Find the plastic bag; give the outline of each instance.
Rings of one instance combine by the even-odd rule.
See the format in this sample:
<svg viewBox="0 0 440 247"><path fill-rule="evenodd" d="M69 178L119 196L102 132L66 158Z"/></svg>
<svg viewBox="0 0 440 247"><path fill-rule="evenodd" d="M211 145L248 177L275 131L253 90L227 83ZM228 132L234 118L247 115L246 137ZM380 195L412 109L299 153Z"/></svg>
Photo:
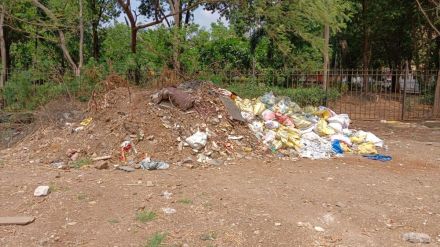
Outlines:
<svg viewBox="0 0 440 247"><path fill-rule="evenodd" d="M236 104L239 108L241 111L248 112L252 113L253 112L253 108L252 103L249 99L245 99L243 100L236 100Z"/></svg>
<svg viewBox="0 0 440 247"><path fill-rule="evenodd" d="M264 129L263 124L263 123L259 121L255 121L248 125L250 129L254 132L255 135L258 139L262 138Z"/></svg>
<svg viewBox="0 0 440 247"><path fill-rule="evenodd" d="M330 109L326 107L320 106L317 112L315 112L315 115L320 116L318 117L322 118L326 120L331 117L336 115L337 114Z"/></svg>
<svg viewBox="0 0 440 247"><path fill-rule="evenodd" d="M339 114L334 116L333 116L327 119L328 122L331 123L339 123L342 127L344 129L348 128L351 120L347 114Z"/></svg>
<svg viewBox="0 0 440 247"><path fill-rule="evenodd" d="M274 111L283 114L287 113L289 110L290 99L286 97L283 97L274 107Z"/></svg>
<svg viewBox="0 0 440 247"><path fill-rule="evenodd" d="M272 120L267 121L265 123L265 127L269 129L278 129L280 127L280 123L276 121Z"/></svg>
<svg viewBox="0 0 440 247"><path fill-rule="evenodd" d="M320 137L316 133L312 132L309 132L302 135L301 138L300 144L300 148L299 152L301 157L313 159L326 159L331 157L332 151L331 143L325 139Z"/></svg>
<svg viewBox="0 0 440 247"><path fill-rule="evenodd" d="M352 142L350 138L342 134L335 134L330 137L331 141L337 140L346 144L350 146L352 145Z"/></svg>
<svg viewBox="0 0 440 247"><path fill-rule="evenodd" d="M340 141L338 140L334 140L331 142L332 146L332 151L336 154L342 154L344 153L343 149L340 144Z"/></svg>
<svg viewBox="0 0 440 247"><path fill-rule="evenodd" d="M365 141L367 142L371 142L372 143L376 146L379 147L383 147L384 142L382 141L384 140L382 140L372 133L371 132L367 132L366 135Z"/></svg>
<svg viewBox="0 0 440 247"><path fill-rule="evenodd" d="M185 139L186 143L192 148L198 150L202 149L206 145L208 137L207 133L198 131L196 133L189 137Z"/></svg>
<svg viewBox="0 0 440 247"><path fill-rule="evenodd" d="M253 114L257 116L258 115L260 115L266 108L264 104L261 101L257 101L253 106Z"/></svg>
<svg viewBox="0 0 440 247"><path fill-rule="evenodd" d="M268 109L267 109L262 112L262 116L263 120L267 121L275 119L275 113L272 111Z"/></svg>
<svg viewBox="0 0 440 247"><path fill-rule="evenodd" d="M266 132L263 138L263 143L267 145L267 144L271 143L275 140L276 136L276 132L272 130L270 130Z"/></svg>
<svg viewBox="0 0 440 247"><path fill-rule="evenodd" d="M306 120L303 116L296 114L295 114L291 116L291 119L293 123L297 128L301 129L305 129L311 126L312 124L311 122Z"/></svg>
<svg viewBox="0 0 440 247"><path fill-rule="evenodd" d="M331 128L329 128L327 123L326 120L322 119L321 118L318 122L316 129L318 134L321 136L335 135L335 131Z"/></svg>
<svg viewBox="0 0 440 247"><path fill-rule="evenodd" d="M270 149L273 151L275 151L281 148L282 148L283 144L280 140L274 140L270 146Z"/></svg>
<svg viewBox="0 0 440 247"><path fill-rule="evenodd" d="M253 114L248 112L243 112L245 111L241 112L242 117L248 122L252 122L254 119L255 118Z"/></svg>
<svg viewBox="0 0 440 247"><path fill-rule="evenodd" d="M377 154L377 151L375 147L374 143L369 142L365 142L365 143L360 144L357 148L358 153L361 154Z"/></svg>
<svg viewBox="0 0 440 247"><path fill-rule="evenodd" d="M273 106L276 102L276 98L273 93L274 92L269 92L265 94L261 97L261 102L269 106Z"/></svg>
<svg viewBox="0 0 440 247"><path fill-rule="evenodd" d="M161 170L168 169L170 165L168 163L161 161L153 161L148 157L141 161L140 165L142 169L151 170Z"/></svg>
<svg viewBox="0 0 440 247"><path fill-rule="evenodd" d="M343 129L343 127L340 123L334 122L332 122L328 124L329 127L335 130L335 132L340 133L342 133Z"/></svg>
<svg viewBox="0 0 440 247"><path fill-rule="evenodd" d="M289 126L293 125L293 123L291 119L286 115L282 115L282 114L277 112L276 114L275 112L275 117L277 121L284 125Z"/></svg>

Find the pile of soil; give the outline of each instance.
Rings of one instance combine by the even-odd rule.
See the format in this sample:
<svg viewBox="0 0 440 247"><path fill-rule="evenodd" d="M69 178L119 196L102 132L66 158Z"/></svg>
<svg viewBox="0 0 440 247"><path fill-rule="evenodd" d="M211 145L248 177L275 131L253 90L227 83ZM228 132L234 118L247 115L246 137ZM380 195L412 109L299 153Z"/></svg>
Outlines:
<svg viewBox="0 0 440 247"><path fill-rule="evenodd" d="M63 163L68 167L75 163L92 164L91 158L111 155L110 164L117 165L130 165L134 167L147 155L153 159L167 162L172 165L190 163L190 168L205 164L195 162L200 154L213 160L217 160L222 164L246 157L261 158L266 154L267 150L256 138L245 123L230 120L227 112L220 99L219 88L209 82L203 81L193 81L181 85L180 88L191 95L195 101L193 107L187 111L182 111L168 102L157 104L152 103L150 99L155 90L121 87L113 89L94 98L92 108L90 103L68 109L60 102L53 102L47 106L44 112L49 112L51 108L63 108L55 111L57 116L47 117L45 121L39 122L39 128L33 133L16 145L20 149L24 149L30 155L29 159L48 165ZM208 144L202 149L197 151L184 144L184 140L199 130L208 133ZM135 146L128 155L128 159L124 162L120 160L121 150L121 143L128 140ZM92 119L88 125L82 126L81 121L88 118ZM74 160L70 158L72 151L79 153ZM229 136L240 137L236 140Z"/></svg>

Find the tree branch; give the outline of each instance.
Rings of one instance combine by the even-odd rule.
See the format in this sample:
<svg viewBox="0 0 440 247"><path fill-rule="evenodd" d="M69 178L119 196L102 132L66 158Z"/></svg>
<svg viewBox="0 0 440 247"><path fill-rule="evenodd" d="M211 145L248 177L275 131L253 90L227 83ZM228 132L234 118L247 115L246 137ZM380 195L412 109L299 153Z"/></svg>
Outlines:
<svg viewBox="0 0 440 247"><path fill-rule="evenodd" d="M416 0L419 10L420 10L428 23L437 34L438 35L440 36L440 32L437 28L432 22L425 10L423 9L419 0Z"/></svg>

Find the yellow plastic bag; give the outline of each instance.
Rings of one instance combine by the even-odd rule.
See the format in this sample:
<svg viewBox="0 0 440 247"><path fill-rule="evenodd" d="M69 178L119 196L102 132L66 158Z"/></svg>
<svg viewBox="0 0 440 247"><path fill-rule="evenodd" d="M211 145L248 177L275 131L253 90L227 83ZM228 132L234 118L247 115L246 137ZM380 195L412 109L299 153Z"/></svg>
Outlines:
<svg viewBox="0 0 440 247"><path fill-rule="evenodd" d="M340 145L342 149L344 152L345 153L350 153L352 151L349 146L345 143L344 142L340 142Z"/></svg>
<svg viewBox="0 0 440 247"><path fill-rule="evenodd" d="M273 150L277 150L280 149L283 145L283 143L279 140L274 140L272 143L271 147Z"/></svg>
<svg viewBox="0 0 440 247"><path fill-rule="evenodd" d="M93 118L92 117L88 117L90 118L87 118L80 122L80 125L85 126L87 126L92 122Z"/></svg>
<svg viewBox="0 0 440 247"><path fill-rule="evenodd" d="M262 102L258 101L254 104L253 109L254 116L255 115L261 115L261 114L266 108L264 104Z"/></svg>
<svg viewBox="0 0 440 247"><path fill-rule="evenodd" d="M368 142L364 143L363 143L358 146L358 153L361 154L377 154L377 151L375 147L374 143Z"/></svg>
<svg viewBox="0 0 440 247"><path fill-rule="evenodd" d="M324 136L333 135L335 134L335 130L329 127L325 119L321 118L318 122L317 127L318 133L320 136Z"/></svg>
<svg viewBox="0 0 440 247"><path fill-rule="evenodd" d="M245 99L243 100L236 100L236 103L240 110L243 111L253 113L253 109L251 101L249 99Z"/></svg>

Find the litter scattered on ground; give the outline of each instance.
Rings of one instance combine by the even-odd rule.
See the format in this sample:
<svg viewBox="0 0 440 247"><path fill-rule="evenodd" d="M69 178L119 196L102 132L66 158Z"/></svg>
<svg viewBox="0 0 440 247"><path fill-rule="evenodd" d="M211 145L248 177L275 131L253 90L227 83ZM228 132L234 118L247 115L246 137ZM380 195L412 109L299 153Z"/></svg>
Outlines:
<svg viewBox="0 0 440 247"><path fill-rule="evenodd" d="M162 161L157 161L151 160L151 158L150 157L146 157L145 159L140 162L140 166L142 169L149 170L162 170L167 169L171 166L167 163Z"/></svg>
<svg viewBox="0 0 440 247"><path fill-rule="evenodd" d="M176 213L176 210L174 208L170 208L168 207L166 208L162 208L162 211L166 214L172 214Z"/></svg>
<svg viewBox="0 0 440 247"><path fill-rule="evenodd" d="M392 159L392 157L390 156L383 155L379 154L376 154L372 155L364 155L362 156L372 160L376 160L384 162L389 161L393 160Z"/></svg>
<svg viewBox="0 0 440 247"><path fill-rule="evenodd" d="M204 132L197 131L196 133L195 133L191 136L185 139L186 143L192 148L197 150L201 149L206 145L208 137L208 135Z"/></svg>
<svg viewBox="0 0 440 247"><path fill-rule="evenodd" d="M26 225L35 221L35 217L29 216L17 216L15 217L0 217L0 225Z"/></svg>
<svg viewBox="0 0 440 247"><path fill-rule="evenodd" d="M35 189L34 194L34 196L39 197L48 195L49 191L49 186L39 186Z"/></svg>
<svg viewBox="0 0 440 247"><path fill-rule="evenodd" d="M173 193L166 191L165 191L161 194L163 195L165 199L171 199L171 197Z"/></svg>
<svg viewBox="0 0 440 247"><path fill-rule="evenodd" d="M428 244L431 242L431 238L428 234L422 233L411 232L407 232L402 235L402 238L406 241L413 243L419 243Z"/></svg>

